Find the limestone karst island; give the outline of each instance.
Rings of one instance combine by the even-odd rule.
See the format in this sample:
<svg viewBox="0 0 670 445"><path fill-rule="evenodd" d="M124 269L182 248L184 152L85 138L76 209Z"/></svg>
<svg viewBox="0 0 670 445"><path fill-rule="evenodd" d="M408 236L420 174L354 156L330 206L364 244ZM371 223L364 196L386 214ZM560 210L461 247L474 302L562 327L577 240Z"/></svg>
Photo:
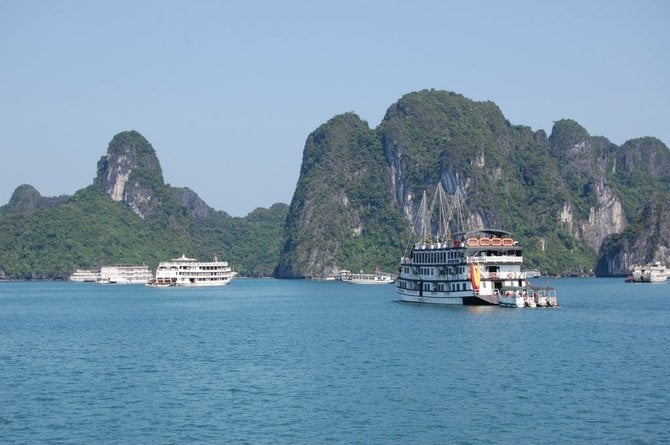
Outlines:
<svg viewBox="0 0 670 445"><path fill-rule="evenodd" d="M205 259L222 258L231 263L239 276L291 278L335 277L340 270L382 270L396 272L409 240L416 232L422 194L432 196L440 183L448 195L462 194L462 221L465 226L509 231L524 248L524 266L551 275L575 276L582 275L612 276L629 275L632 266L667 258L670 239L670 150L659 140L648 135L616 145L603 136L593 136L573 120L558 120L548 132L510 123L494 102L475 102L453 92L426 90L407 94L389 107L378 128L371 128L353 112L335 116L307 135L298 184L290 203L277 203L268 209L260 208L242 218L229 216L224 210L211 208L192 189L166 184L155 148L137 131L125 131L113 136L105 153L103 146L93 183L67 196L45 197L30 185L19 185L6 205L0 207L0 279L64 279L78 269L95 269L108 264L143 264L153 271L164 260L186 256Z"/></svg>

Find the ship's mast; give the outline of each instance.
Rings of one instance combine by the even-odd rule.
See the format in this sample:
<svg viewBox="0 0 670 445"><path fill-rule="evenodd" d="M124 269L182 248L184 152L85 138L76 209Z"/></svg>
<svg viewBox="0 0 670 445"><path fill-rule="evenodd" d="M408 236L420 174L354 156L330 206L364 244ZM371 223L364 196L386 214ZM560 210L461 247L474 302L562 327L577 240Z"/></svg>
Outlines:
<svg viewBox="0 0 670 445"><path fill-rule="evenodd" d="M438 182L431 204L430 215L431 213L431 220L434 214L437 219L435 222L436 226L436 230L435 233L438 240L445 240L451 238L451 233L449 227L449 222L451 218L451 209L448 203L447 195L443 187L441 182Z"/></svg>
<svg viewBox="0 0 670 445"><path fill-rule="evenodd" d="M451 215L456 219L456 228L459 232L465 230L465 227L463 213L465 205L464 191L459 185L452 196L450 208Z"/></svg>
<svg viewBox="0 0 670 445"><path fill-rule="evenodd" d="M459 231L464 229L463 215L464 201L463 192L461 187L457 187L453 195L449 196L444 189L441 182L439 182L434 193L429 214L430 223L435 229L434 233L440 241L451 240L452 229Z"/></svg>
<svg viewBox="0 0 670 445"><path fill-rule="evenodd" d="M422 198L418 207L414 224L412 225L413 233L419 235L421 243L429 243L432 241L444 241L451 240L452 236L452 230L458 231L463 230L464 226L463 212L464 204L464 194L462 188L458 186L453 195L449 196L440 182L438 182L431 200L430 207L428 206L427 191L423 191Z"/></svg>
<svg viewBox="0 0 670 445"><path fill-rule="evenodd" d="M431 220L431 214L428 210L427 203L427 195L424 189L417 215L419 224L419 233L421 237L421 241L423 242L431 238L431 234L430 222Z"/></svg>

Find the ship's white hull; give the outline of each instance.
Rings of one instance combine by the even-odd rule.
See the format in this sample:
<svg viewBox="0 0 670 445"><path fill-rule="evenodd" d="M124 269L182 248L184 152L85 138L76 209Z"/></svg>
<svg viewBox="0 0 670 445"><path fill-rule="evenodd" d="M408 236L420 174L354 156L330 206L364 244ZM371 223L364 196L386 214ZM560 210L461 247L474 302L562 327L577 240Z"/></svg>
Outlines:
<svg viewBox="0 0 670 445"><path fill-rule="evenodd" d="M102 278L96 282L99 284L146 284L151 278L150 274L149 276L139 279L135 279L113 278Z"/></svg>
<svg viewBox="0 0 670 445"><path fill-rule="evenodd" d="M435 292L423 292L411 291L404 289L396 288L396 291L400 296L401 301L405 302L434 304L449 305L492 305L497 303L468 292L453 293Z"/></svg>
<svg viewBox="0 0 670 445"><path fill-rule="evenodd" d="M507 297L501 296L499 300L499 305L506 307L513 307L520 308L526 306L526 301L523 297L517 296L519 297Z"/></svg>
<svg viewBox="0 0 670 445"><path fill-rule="evenodd" d="M415 303L441 304L446 305L464 305L464 300L460 297L434 296L413 295L401 294L401 301Z"/></svg>
<svg viewBox="0 0 670 445"><path fill-rule="evenodd" d="M655 283L667 281L669 273L665 265L666 264L655 263L642 266L634 266L632 277L632 282L642 282Z"/></svg>
<svg viewBox="0 0 670 445"><path fill-rule="evenodd" d="M649 283L658 283L667 281L668 278L667 275L655 273L650 273L638 276L634 276L632 282Z"/></svg>
<svg viewBox="0 0 670 445"><path fill-rule="evenodd" d="M221 280L217 281L200 281L192 282L188 281L180 282L175 283L175 286L180 287L219 287L228 285L233 279L229 279L224 281Z"/></svg>

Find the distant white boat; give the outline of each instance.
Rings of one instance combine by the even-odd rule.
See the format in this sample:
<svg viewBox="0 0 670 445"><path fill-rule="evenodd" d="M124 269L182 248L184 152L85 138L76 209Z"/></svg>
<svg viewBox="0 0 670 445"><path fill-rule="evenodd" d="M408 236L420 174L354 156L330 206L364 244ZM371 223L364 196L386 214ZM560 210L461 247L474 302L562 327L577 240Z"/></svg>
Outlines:
<svg viewBox="0 0 670 445"><path fill-rule="evenodd" d="M525 271L527 279L528 278L537 278L542 276L542 272L540 270L536 269L529 269Z"/></svg>
<svg viewBox="0 0 670 445"><path fill-rule="evenodd" d="M669 275L668 270L664 264L657 262L644 265L634 265L632 268L632 275L628 281L637 282L662 282L667 280Z"/></svg>
<svg viewBox="0 0 670 445"><path fill-rule="evenodd" d="M232 269L227 261L219 261L215 256L214 261L208 262L200 262L195 259L182 255L182 257L165 262L160 262L157 269L155 278L147 283L148 286L157 287L194 286L223 286L229 284L237 274Z"/></svg>
<svg viewBox="0 0 670 445"><path fill-rule="evenodd" d="M154 277L147 266L127 265L115 265L113 266L103 266L100 270L100 276L96 283L103 284L145 284Z"/></svg>
<svg viewBox="0 0 670 445"><path fill-rule="evenodd" d="M100 271L91 270L83 269L78 269L70 275L69 278L70 281L79 282L97 282L100 278Z"/></svg>
<svg viewBox="0 0 670 445"><path fill-rule="evenodd" d="M395 277L393 274L381 272L369 273L363 273L362 271L359 273L352 273L348 271L343 271L340 275L340 280L347 283L354 284L390 284L395 281Z"/></svg>

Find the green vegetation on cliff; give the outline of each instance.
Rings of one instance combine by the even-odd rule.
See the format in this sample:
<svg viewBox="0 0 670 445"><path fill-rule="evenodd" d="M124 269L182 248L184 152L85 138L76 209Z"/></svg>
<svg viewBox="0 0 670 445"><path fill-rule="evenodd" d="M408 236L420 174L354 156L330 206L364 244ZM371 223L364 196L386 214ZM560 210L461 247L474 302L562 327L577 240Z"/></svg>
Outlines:
<svg viewBox="0 0 670 445"><path fill-rule="evenodd" d="M670 150L659 140L646 136L617 146L605 138L592 136L576 122L568 119L556 121L550 134L510 123L493 102L475 102L453 92L426 90L407 94L391 105L379 126L373 130L353 112L335 116L307 136L298 183L290 205L277 204L268 209L258 209L243 219L210 208L192 190L165 185L154 147L136 131L121 132L112 139L106 155L100 159L94 184L70 196L43 198L32 186L19 185L7 206L0 207L0 278L61 278L76 268L89 268L111 263L145 263L153 268L160 261L185 254L207 260L215 255L228 261L243 275L299 278L333 276L340 269L394 271L409 239L423 191L432 192L439 180L450 194L461 190L465 196L464 228L498 228L512 232L524 248L525 265L552 274L585 274L596 266L600 275L623 273L631 261L648 261L669 252L665 196L670 195Z"/></svg>
<svg viewBox="0 0 670 445"><path fill-rule="evenodd" d="M66 278L75 268L94 268L111 264L145 264L154 269L159 262L185 254L209 261L214 255L231 262L237 272L249 276L270 276L279 258L281 227L286 215L287 205L278 204L269 209L259 209L244 218L233 218L219 211L205 218L191 218L177 210L178 217L162 215L149 223L135 214L123 203L113 201L95 186L91 186L76 193L67 203L28 214L21 214L5 210L0 213L0 276L13 279L49 279Z"/></svg>
<svg viewBox="0 0 670 445"><path fill-rule="evenodd" d="M450 194L459 189L465 193L465 228L491 227L511 231L524 247L526 266L540 269L549 274L583 274L592 272L602 242L610 234L619 232L640 210L646 201L638 197L670 192L668 148L651 137L627 143L621 148L601 137L593 137L573 120L557 120L548 138L544 132L510 124L493 102L475 102L452 92L425 90L405 95L388 109L373 138L366 125L351 113L335 117L315 131L307 140L301 173L286 224L286 241L277 274L286 277L327 275L339 267L354 268L356 256L366 260L359 262L366 269L398 255L403 224L396 224L401 214L406 224L415 218L423 190L431 192L439 180ZM385 220L386 231L373 231L376 222ZM367 190L353 205L352 197L360 190ZM379 237L383 232L390 240Z"/></svg>
<svg viewBox="0 0 670 445"><path fill-rule="evenodd" d="M65 278L76 268L95 268L111 264L145 264L154 269L158 263L185 254L205 261L215 256L230 262L240 274L254 276L270 276L278 261L282 226L288 207L280 203L269 209L258 209L244 218L232 218L225 213L212 210L193 192L185 188L174 188L164 184L161 168L153 148L137 131L119 133L112 140L107 153L98 164L98 173L94 184L77 192L73 197L44 198L31 186L24 185L17 188L8 205L0 208L0 278L19 279L52 279Z"/></svg>
<svg viewBox="0 0 670 445"><path fill-rule="evenodd" d="M401 214L393 207L392 198L388 192L390 185L388 169L385 165L380 143L371 129L356 114L349 113L333 118L309 135L305 147L299 182L290 207L286 225L286 239L277 273L280 277L310 277L333 276L340 269L371 271L378 267L388 270L396 270L398 258L402 253L402 236L405 225Z"/></svg>

